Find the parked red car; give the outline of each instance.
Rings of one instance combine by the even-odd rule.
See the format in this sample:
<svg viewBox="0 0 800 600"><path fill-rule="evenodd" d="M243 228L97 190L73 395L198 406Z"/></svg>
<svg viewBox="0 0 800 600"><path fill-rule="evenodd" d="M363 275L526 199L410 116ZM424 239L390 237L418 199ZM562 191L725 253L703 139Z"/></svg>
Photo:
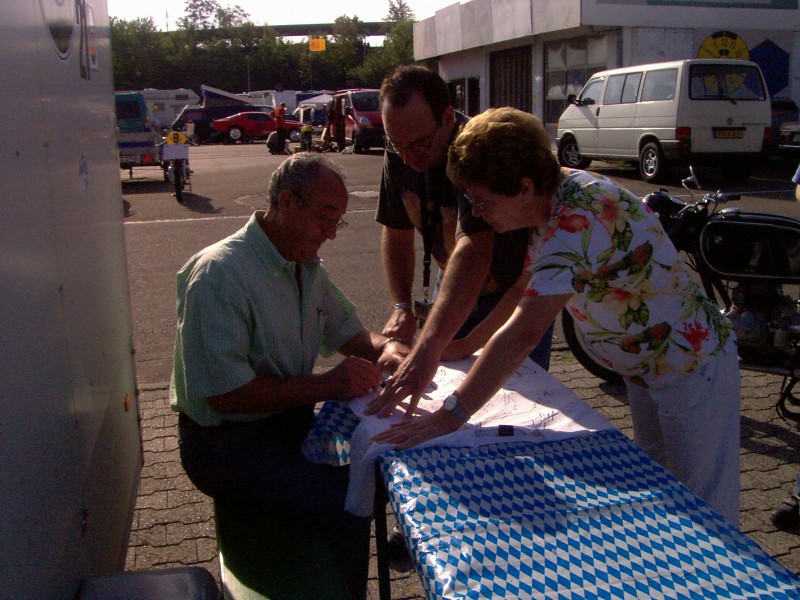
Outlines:
<svg viewBox="0 0 800 600"><path fill-rule="evenodd" d="M231 116L217 119L212 122L212 129L222 136L223 141L229 142L244 141L248 139L256 139L268 137L270 133L276 130L276 120L265 112L255 112L251 111L238 113ZM296 142L300 140L300 123L287 118L286 123L289 139Z"/></svg>

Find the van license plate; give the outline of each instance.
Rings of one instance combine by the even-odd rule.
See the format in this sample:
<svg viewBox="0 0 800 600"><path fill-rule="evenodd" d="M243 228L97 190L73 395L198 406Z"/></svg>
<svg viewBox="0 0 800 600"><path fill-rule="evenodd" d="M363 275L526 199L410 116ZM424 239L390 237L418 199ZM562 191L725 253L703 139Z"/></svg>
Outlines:
<svg viewBox="0 0 800 600"><path fill-rule="evenodd" d="M740 139L744 137L744 133L746 130L746 128L713 128L713 137L719 139Z"/></svg>
<svg viewBox="0 0 800 600"><path fill-rule="evenodd" d="M120 155L120 158L121 162L128 163L138 163L138 156L136 155L132 155L122 154L124 155Z"/></svg>

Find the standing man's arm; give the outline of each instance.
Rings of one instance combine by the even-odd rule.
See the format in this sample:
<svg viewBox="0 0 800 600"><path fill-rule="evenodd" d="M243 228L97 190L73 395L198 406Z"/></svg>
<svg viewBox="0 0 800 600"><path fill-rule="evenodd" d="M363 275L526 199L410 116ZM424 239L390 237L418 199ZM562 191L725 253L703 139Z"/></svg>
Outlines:
<svg viewBox="0 0 800 600"><path fill-rule="evenodd" d="M410 345L416 331L416 324L413 312L412 292L415 266L414 229L399 229L383 226L381 241L381 251L384 274L389 292L394 308L382 332L384 336L400 338Z"/></svg>
<svg viewBox="0 0 800 600"><path fill-rule="evenodd" d="M471 312L488 274L496 235L490 229L459 237L455 250L449 259L442 284L430 315L412 351L398 368L380 396L369 406L367 413L388 416L396 405L411 395L411 404L406 414L411 415L420 397L436 373L442 352Z"/></svg>

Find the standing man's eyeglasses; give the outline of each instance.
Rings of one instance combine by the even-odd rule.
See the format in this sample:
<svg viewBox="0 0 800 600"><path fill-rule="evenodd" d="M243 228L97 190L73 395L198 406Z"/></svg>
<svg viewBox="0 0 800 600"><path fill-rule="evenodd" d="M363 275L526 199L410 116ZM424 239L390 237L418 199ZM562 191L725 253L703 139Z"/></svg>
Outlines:
<svg viewBox="0 0 800 600"><path fill-rule="evenodd" d="M431 147L433 140L441 125L437 125L432 132L419 138L407 144L400 145L394 142L390 139L386 137L387 148L391 151L401 154L420 153L427 152Z"/></svg>
<svg viewBox="0 0 800 600"><path fill-rule="evenodd" d="M484 211L487 206L487 202L485 201L474 200L469 194L465 192L464 195L465 198L472 206L480 211Z"/></svg>

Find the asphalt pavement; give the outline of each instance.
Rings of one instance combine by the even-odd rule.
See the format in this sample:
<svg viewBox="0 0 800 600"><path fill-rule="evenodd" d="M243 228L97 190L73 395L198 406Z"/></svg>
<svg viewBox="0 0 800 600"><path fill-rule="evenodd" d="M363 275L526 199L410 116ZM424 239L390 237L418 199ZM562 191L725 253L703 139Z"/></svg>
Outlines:
<svg viewBox="0 0 800 600"><path fill-rule="evenodd" d="M145 190L123 185L123 200L126 205L126 231L137 356L138 383L144 465L131 533L126 568L133 570L189 565L205 566L220 580L211 500L192 487L181 467L177 447L177 417L168 407L169 356L174 328L173 272L196 249L220 237L217 230L202 233L212 226L211 217L232 219L226 228L238 228L253 207L242 200L250 195L246 190L229 194L246 207L238 212L232 203L221 210L218 199L228 192L213 187L216 174L205 180L200 172L193 183L198 197L190 215L180 216L181 207L166 206L175 228L158 233L166 219L151 218L153 234L143 235L146 212L164 198L152 199L148 194L168 195L154 185ZM783 382L779 376L743 371L741 425L741 530L793 573L800 574L800 530L778 531L770 523L769 514L787 495L800 468L800 434L797 423L782 419L774 408ZM554 341L551 372L625 434L633 435L624 388L603 383L577 364L560 335ZM366 213L354 220L353 246L369 247L378 242L377 225L370 225L377 192L374 178L362 179L357 175L348 178L352 204ZM369 290L362 283L345 290L357 303L377 303L376 316L387 301L380 276L372 274ZM425 598L416 574L392 574L392 596L395 600ZM330 265L338 265L334 281L365 277L352 249L330 257ZM368 597L377 598L377 574L373 544ZM191 220L200 219L191 233L177 241L174 236ZM262 169L252 189L263 189L265 179ZM150 262L160 258L166 277ZM369 251L370 260L377 260L377 245ZM367 167L374 170L380 161L376 157ZM163 299L157 305L150 299L155 295ZM797 210L787 203L787 211Z"/></svg>

